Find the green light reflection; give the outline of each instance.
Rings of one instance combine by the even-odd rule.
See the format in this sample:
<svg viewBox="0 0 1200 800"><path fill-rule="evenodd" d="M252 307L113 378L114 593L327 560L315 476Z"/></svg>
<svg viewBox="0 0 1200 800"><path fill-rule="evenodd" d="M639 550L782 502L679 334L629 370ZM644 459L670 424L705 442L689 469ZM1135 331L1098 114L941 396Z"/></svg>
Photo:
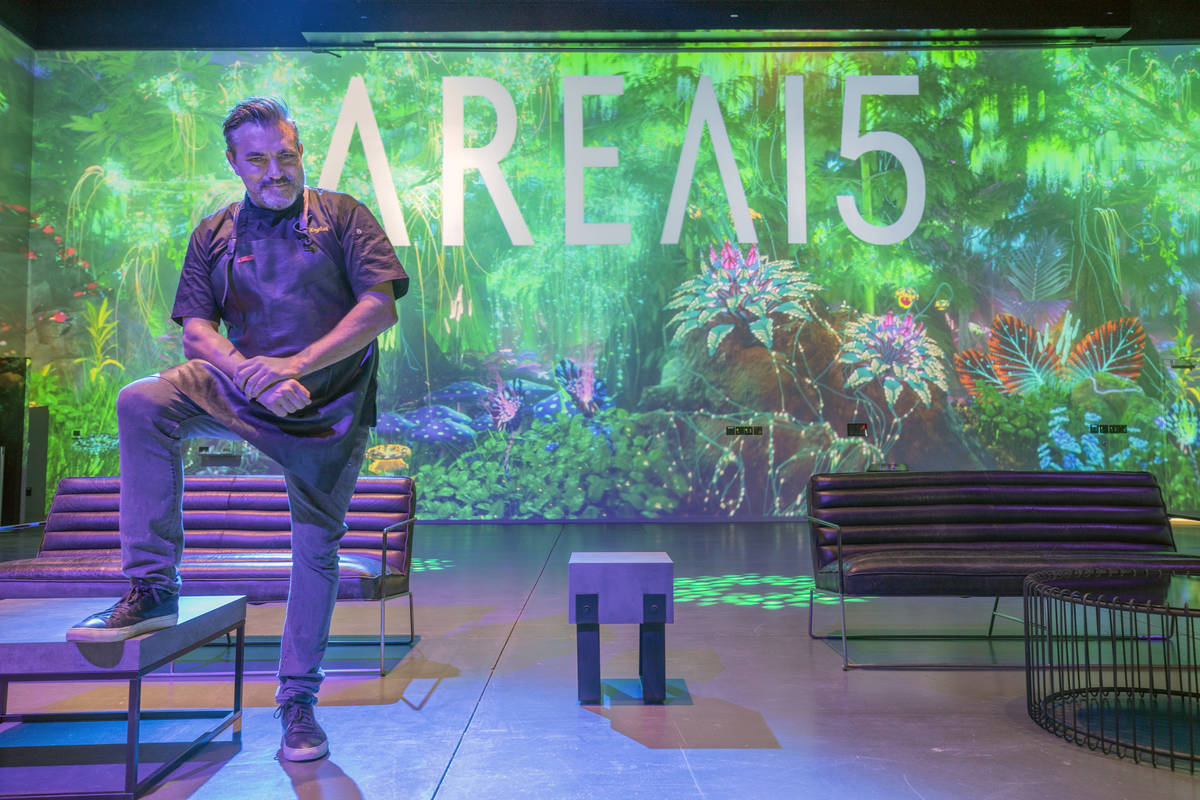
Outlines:
<svg viewBox="0 0 1200 800"><path fill-rule="evenodd" d="M413 558L411 562L411 572L439 571L450 568L454 566L454 562L448 559L430 558Z"/></svg>
<svg viewBox="0 0 1200 800"><path fill-rule="evenodd" d="M814 579L810 576L760 575L756 573L717 575L686 578L676 578L674 582L674 602L693 602L700 606L708 606L722 603L741 606L755 606L767 609L776 609L794 607L805 608L809 606L809 591L814 591L813 600L816 604L828 605L838 603L838 595L815 590ZM846 597L846 603L861 603L873 599L867 597Z"/></svg>

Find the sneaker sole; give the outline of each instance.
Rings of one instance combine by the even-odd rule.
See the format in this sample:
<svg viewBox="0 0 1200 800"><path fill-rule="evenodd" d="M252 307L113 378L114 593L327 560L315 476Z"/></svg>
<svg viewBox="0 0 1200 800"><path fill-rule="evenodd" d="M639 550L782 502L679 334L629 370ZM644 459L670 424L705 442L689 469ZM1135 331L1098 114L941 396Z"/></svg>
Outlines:
<svg viewBox="0 0 1200 800"><path fill-rule="evenodd" d="M290 761L309 761L318 759L324 756L328 753L328 740L316 746L304 748L290 748L281 742L281 751L284 758Z"/></svg>
<svg viewBox="0 0 1200 800"><path fill-rule="evenodd" d="M99 642L113 642L122 641L137 636L176 625L178 620L178 614L150 618L135 624L121 628L74 628L67 630L66 641Z"/></svg>

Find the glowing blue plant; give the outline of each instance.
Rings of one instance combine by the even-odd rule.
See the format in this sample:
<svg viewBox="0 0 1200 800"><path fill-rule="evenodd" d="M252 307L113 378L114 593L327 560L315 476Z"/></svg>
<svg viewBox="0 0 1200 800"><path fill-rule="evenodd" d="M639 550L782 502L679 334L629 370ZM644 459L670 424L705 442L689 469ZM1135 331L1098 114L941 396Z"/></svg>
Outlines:
<svg viewBox="0 0 1200 800"><path fill-rule="evenodd" d="M1135 467L1146 469L1149 463L1159 463L1162 457L1148 458L1149 441L1135 435L1141 430L1133 426L1127 426L1123 448L1111 454L1106 452L1105 443L1098 434L1091 432L1090 427L1100 424L1100 415L1090 411L1083 413L1083 423L1087 429L1076 438L1068 429L1071 423L1071 418L1065 405L1051 409L1049 423L1049 440L1038 445L1039 468L1056 471L1073 470L1089 471Z"/></svg>
<svg viewBox="0 0 1200 800"><path fill-rule="evenodd" d="M1155 418L1155 425L1173 437L1177 445L1181 448L1190 448L1200 440L1200 420L1194 407L1187 399L1181 399L1172 405L1166 414Z"/></svg>
<svg viewBox="0 0 1200 800"><path fill-rule="evenodd" d="M99 456L118 448L118 437L114 434L102 433L73 437L70 445L72 450L90 455Z"/></svg>

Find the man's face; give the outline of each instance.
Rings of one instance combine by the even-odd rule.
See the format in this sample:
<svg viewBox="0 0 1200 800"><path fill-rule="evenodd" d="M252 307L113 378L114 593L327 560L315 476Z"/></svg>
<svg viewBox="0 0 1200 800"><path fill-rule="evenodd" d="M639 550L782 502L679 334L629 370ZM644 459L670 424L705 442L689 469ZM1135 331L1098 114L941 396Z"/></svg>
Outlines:
<svg viewBox="0 0 1200 800"><path fill-rule="evenodd" d="M243 181L251 202L260 207L275 210L287 209L299 197L304 185L304 172L301 159L303 151L290 125L282 122L272 126L263 126L251 122L239 126L231 132L233 148L226 151L227 158L234 171Z"/></svg>

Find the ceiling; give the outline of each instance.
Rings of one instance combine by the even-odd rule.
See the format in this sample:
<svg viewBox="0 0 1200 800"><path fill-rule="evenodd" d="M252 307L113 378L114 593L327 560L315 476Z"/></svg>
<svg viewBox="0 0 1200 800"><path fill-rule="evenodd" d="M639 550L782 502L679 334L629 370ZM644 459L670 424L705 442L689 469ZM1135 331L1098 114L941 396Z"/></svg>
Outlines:
<svg viewBox="0 0 1200 800"><path fill-rule="evenodd" d="M656 0L452 0L405 2L398 0L257 0L0 0L0 22L35 49L244 49L277 48L315 49L384 46L413 42L430 46L520 46L525 44L587 42L600 38L615 45L653 46L661 43L729 41L892 42L935 43L945 41L1020 43L1119 41L1127 43L1200 40L1200 17L1195 0L963 0L957 3L944 0L678 0L671 2Z"/></svg>

